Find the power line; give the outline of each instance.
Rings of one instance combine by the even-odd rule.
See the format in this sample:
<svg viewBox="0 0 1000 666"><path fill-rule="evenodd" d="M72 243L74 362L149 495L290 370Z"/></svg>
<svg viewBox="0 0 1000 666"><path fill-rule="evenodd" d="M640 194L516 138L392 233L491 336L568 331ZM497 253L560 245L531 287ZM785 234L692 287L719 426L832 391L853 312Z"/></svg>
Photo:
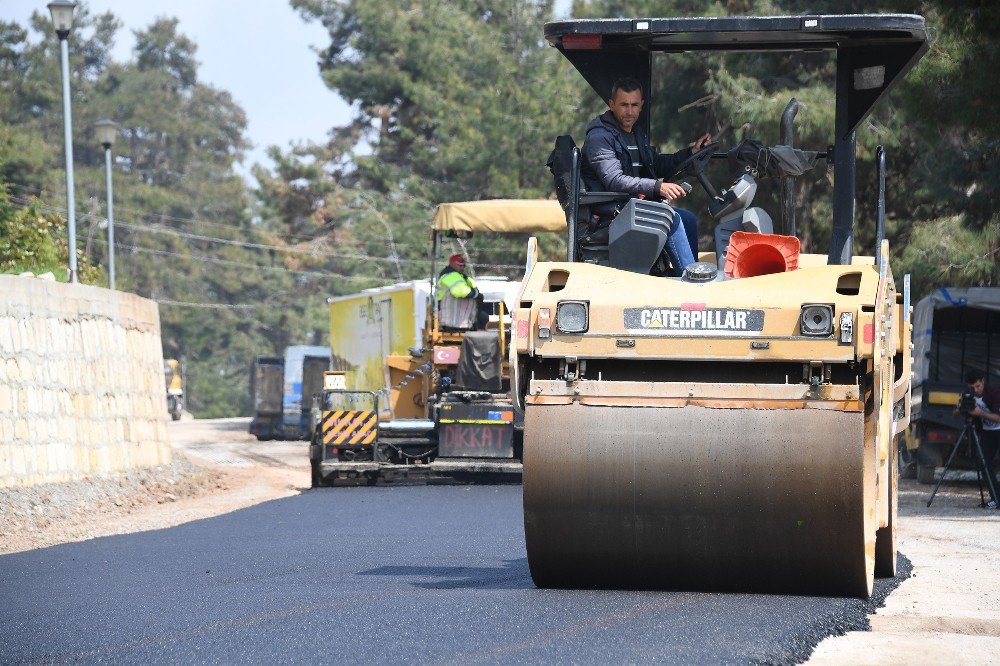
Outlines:
<svg viewBox="0 0 1000 666"><path fill-rule="evenodd" d="M149 213L116 203L116 210L128 213L134 213L138 219L154 224L161 223L167 221L213 227L238 232L255 231L259 233L271 233L266 230L254 228L252 224L248 227L236 224L229 224L210 221L198 218L172 216L164 213ZM25 192L37 197L44 193L42 189L17 184L9 183L9 187ZM315 240L315 236L309 236L287 232L279 234L283 237L292 238L299 238L307 240Z"/></svg>
<svg viewBox="0 0 1000 666"><path fill-rule="evenodd" d="M191 233L164 227L158 228L146 225L144 226L116 220L114 226L142 233L152 233L208 242L259 250L276 251L292 254L304 254L310 256L327 257L352 260L410 264L428 266L432 263L430 259L410 259L387 257L381 257L357 253L342 253L321 251L311 248L307 250L293 247L238 241ZM15 195L11 200L22 206L35 205L43 210L59 214L67 213L66 209L38 202L33 203ZM481 268L518 270L523 266L519 264L476 264ZM83 215L80 220L91 218L91 215Z"/></svg>
<svg viewBox="0 0 1000 666"><path fill-rule="evenodd" d="M185 302L166 299L153 299L158 305L163 305L185 307L205 309L233 309L235 310L256 308L264 306L270 306L270 303L244 304L204 303Z"/></svg>
<svg viewBox="0 0 1000 666"><path fill-rule="evenodd" d="M357 281L378 281L382 278L374 277L355 276L329 272L315 271L300 271L281 267L252 264L197 255L192 255L149 248L123 243L115 242L115 248L160 256L177 257L195 261L253 269L287 273L289 274ZM92 239L106 247L108 241L103 238ZM384 283L389 284L390 280Z"/></svg>
<svg viewBox="0 0 1000 666"><path fill-rule="evenodd" d="M232 231L254 231L258 233L273 233L283 238L303 239L307 242L318 240L318 237L288 232L272 232L265 229L251 228L227 224L212 222L196 218L180 217L157 213L144 213L135 209L119 205L115 207L120 211L136 213L139 218L149 221L153 224L157 224L164 220L216 227ZM471 243L472 248L477 251L500 250L498 251L509 250L509 242L498 239L491 243L486 243L478 241ZM14 184L8 186L27 192L42 194L42 189ZM65 209L48 206L56 211L65 211ZM408 260L400 259L400 261L418 261L429 262L429 260ZM392 257L380 258L372 258L393 261ZM369 203L370 208L377 212L373 206ZM493 267L505 267L502 265L494 265ZM529 231L523 234L528 235Z"/></svg>

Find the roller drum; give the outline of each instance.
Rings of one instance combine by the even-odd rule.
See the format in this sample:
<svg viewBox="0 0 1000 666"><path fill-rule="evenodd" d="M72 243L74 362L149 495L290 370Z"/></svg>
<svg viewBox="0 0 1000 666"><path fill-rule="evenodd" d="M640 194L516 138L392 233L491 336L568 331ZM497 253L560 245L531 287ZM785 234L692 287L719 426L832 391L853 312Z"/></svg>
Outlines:
<svg viewBox="0 0 1000 666"><path fill-rule="evenodd" d="M526 411L523 480L526 545L532 578L539 587L731 590L869 596L872 586L875 544L874 445L865 446L863 413L813 409L652 408L576 405L529 405Z"/></svg>

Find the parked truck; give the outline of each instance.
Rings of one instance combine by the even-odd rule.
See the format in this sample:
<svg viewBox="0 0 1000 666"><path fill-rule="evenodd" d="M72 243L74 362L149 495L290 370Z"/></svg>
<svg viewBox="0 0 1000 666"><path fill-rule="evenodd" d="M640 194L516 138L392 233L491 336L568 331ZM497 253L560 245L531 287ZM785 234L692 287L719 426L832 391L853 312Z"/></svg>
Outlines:
<svg viewBox="0 0 1000 666"><path fill-rule="evenodd" d="M915 363L913 385L913 406L911 426L906 434L905 446L900 451L904 474L916 477L921 483L933 483L936 467L943 465L956 442L963 425L961 418L953 412L966 385L963 378L967 370L978 370L987 375L987 383L1000 386L1000 287L956 288L941 287L921 300L915 307L913 339ZM969 452L960 450L952 464L957 467L976 469L976 464Z"/></svg>
<svg viewBox="0 0 1000 666"><path fill-rule="evenodd" d="M280 427L282 422L283 400L284 362L283 357L257 356L251 367L251 393L253 401L254 416L251 422L249 432L257 437L259 441L281 439Z"/></svg>
<svg viewBox="0 0 1000 666"><path fill-rule="evenodd" d="M330 368L330 349L320 346L296 345L287 347L282 358L259 356L254 362L251 372L251 383L255 412L249 431L260 440L281 439L285 440L310 439L310 416L313 405L313 397L322 390L324 373Z"/></svg>

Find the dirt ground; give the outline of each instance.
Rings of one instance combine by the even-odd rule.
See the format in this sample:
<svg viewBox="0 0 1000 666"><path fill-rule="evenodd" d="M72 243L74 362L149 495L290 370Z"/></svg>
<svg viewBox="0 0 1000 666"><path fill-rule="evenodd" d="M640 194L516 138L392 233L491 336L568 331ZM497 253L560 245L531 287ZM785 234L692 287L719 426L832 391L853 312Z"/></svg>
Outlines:
<svg viewBox="0 0 1000 666"><path fill-rule="evenodd" d="M185 420L169 424L169 431L176 458L172 466L105 479L24 489L0 489L0 554L117 534L165 528L185 522L215 516L266 501L296 494L309 487L309 471L306 442L258 442L247 433L248 419L222 419L209 421ZM1000 663L1000 512L981 509L976 481L967 474L943 485L931 508L925 506L932 487L905 480L900 484L899 550L912 561L914 575L902 582L870 620L871 630L825 639L813 653L809 664L871 664Z"/></svg>
<svg viewBox="0 0 1000 666"><path fill-rule="evenodd" d="M111 535L166 528L186 522L223 514L262 502L299 493L310 485L307 442L259 442L248 434L249 418L208 420L185 420L169 423L169 434L174 452L174 463L169 466L111 477L64 484L50 484L27 489L0 489L0 554L20 551Z"/></svg>

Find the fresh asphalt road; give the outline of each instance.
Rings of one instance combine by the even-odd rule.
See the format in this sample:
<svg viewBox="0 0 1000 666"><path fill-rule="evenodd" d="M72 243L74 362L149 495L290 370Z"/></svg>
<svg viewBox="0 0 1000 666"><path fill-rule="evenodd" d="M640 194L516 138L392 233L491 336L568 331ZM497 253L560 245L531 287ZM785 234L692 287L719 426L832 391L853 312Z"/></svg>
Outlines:
<svg viewBox="0 0 1000 666"><path fill-rule="evenodd" d="M525 560L520 486L425 486L322 489L164 530L104 538L0 557L0 663L67 661L99 662L342 662L543 662L604 663L665 661L709 663L784 662L801 660L824 635L862 626L871 604L851 599L681 592L565 591L535 589ZM889 582L876 581L883 595Z"/></svg>

